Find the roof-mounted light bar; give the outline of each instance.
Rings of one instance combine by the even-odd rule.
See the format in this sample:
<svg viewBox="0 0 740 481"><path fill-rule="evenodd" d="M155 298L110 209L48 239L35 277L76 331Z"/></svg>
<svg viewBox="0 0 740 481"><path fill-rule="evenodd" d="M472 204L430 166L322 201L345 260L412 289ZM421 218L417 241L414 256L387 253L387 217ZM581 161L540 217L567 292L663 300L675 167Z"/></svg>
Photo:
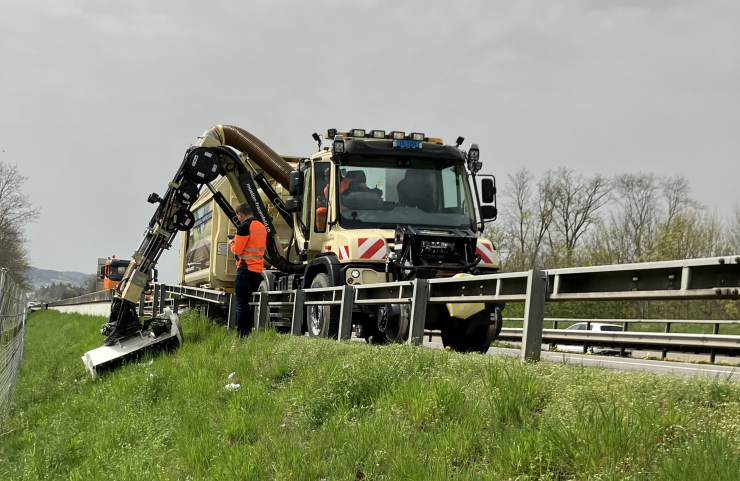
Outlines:
<svg viewBox="0 0 740 481"><path fill-rule="evenodd" d="M347 132L341 132L336 129L328 129L327 131L326 138L333 139L339 135L343 136L345 138L368 138L372 139L409 140L422 142L423 141L434 143L442 145L443 143L442 138L427 138L424 133L415 132L408 135L402 131L392 131L388 133L383 130L374 130L368 131L364 129L352 129Z"/></svg>
<svg viewBox="0 0 740 481"><path fill-rule="evenodd" d="M386 136L385 131L381 130L372 130L370 136L375 139L382 139L386 138Z"/></svg>

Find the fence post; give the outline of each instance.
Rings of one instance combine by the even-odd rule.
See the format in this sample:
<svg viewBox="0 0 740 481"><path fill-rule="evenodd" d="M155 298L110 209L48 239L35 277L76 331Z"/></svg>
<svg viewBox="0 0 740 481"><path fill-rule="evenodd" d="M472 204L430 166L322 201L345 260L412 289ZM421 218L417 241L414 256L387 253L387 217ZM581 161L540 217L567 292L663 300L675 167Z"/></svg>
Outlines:
<svg viewBox="0 0 740 481"><path fill-rule="evenodd" d="M423 337L425 325L427 306L429 298L429 283L428 279L417 279L414 282L410 319L409 336L408 343L414 345L419 345L423 344Z"/></svg>
<svg viewBox="0 0 740 481"><path fill-rule="evenodd" d="M304 320L304 308L305 294L302 289L297 289L295 292L295 296L294 300L292 322L291 331L291 335L300 336L302 332L302 327Z"/></svg>
<svg viewBox="0 0 740 481"><path fill-rule="evenodd" d="M229 294L229 304L227 318L227 328L232 329L236 327L237 320L236 297L236 293ZM247 306L247 310L249 310L249 306Z"/></svg>
<svg viewBox="0 0 740 481"><path fill-rule="evenodd" d="M259 298L258 315L256 319L256 328L266 328L269 318L269 294L266 292L259 292Z"/></svg>
<svg viewBox="0 0 740 481"><path fill-rule="evenodd" d="M338 340L351 340L352 320L352 308L354 300L354 290L352 286L348 285L344 285L342 291L342 297L340 311L340 320L338 336Z"/></svg>
<svg viewBox="0 0 740 481"><path fill-rule="evenodd" d="M138 309L138 315L141 319L144 315L144 306L146 299L146 295L144 291L142 291L140 298Z"/></svg>
<svg viewBox="0 0 740 481"><path fill-rule="evenodd" d="M547 282L547 278L544 272L539 270L530 270L528 274L527 283L527 291L525 304L524 323L522 342L521 359L525 361L539 361L541 355L542 335Z"/></svg>

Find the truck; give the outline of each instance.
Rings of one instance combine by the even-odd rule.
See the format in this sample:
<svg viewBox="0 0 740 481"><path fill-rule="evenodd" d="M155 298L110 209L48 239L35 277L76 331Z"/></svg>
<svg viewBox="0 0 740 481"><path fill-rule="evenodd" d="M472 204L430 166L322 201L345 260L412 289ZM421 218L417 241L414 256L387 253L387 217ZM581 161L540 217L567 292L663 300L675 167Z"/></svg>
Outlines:
<svg viewBox="0 0 740 481"><path fill-rule="evenodd" d="M445 146L442 140L417 133L354 129L342 133L331 128L323 138L333 142L308 158L277 156L291 172L288 178L274 178L253 164L255 174L265 176L280 200L271 202L264 189L259 191L286 259L297 261L303 267L297 272L285 272L275 268L265 269L261 291L371 284L413 279L450 276L461 273L484 274L499 270L498 254L490 241L480 236L485 221L495 218L495 177L480 175L479 149L474 144L468 152L460 150L461 138L455 146ZM228 238L237 230L223 210L216 208L212 192L206 190L191 207L195 224L181 236L179 284L184 285L232 290L236 271L234 258L228 247ZM446 306L429 306L427 328L440 330L445 344L456 350L485 352L500 330L501 306L489 306L467 320L453 317ZM353 314L353 320L361 337L374 342L400 342L408 338L409 310L407 306L391 305L378 308L359 308ZM335 337L338 329L338 308L311 307L303 331L315 337ZM239 196L227 178L221 178L212 185L234 208L239 202ZM270 317L275 328L288 330L291 324L290 309L274 309ZM280 201L292 214L292 226L283 219L277 206ZM488 203L479 201L479 189ZM314 133L314 138L320 143L322 137Z"/></svg>
<svg viewBox="0 0 740 481"><path fill-rule="evenodd" d="M114 254L113 256L106 258L98 258L98 272L97 291L113 289L119 284L123 277L131 260L117 259Z"/></svg>
<svg viewBox="0 0 740 481"><path fill-rule="evenodd" d="M187 151L164 195L150 194L148 201L157 206L138 249L134 253L113 299L110 319L101 330L107 347L143 333L149 325L142 325L135 308L161 253L171 247L177 231L182 231L179 283L227 290L233 287L235 268L226 240L239 226L233 206L247 202L257 219L265 225L268 237L261 291L270 291L356 285L492 273L500 269L496 247L482 235L485 225L497 217L495 177L481 174L480 148L474 143L464 150L462 136L452 145L445 145L442 140L417 132L352 129L344 132L329 128L325 136L313 134L319 150L309 157L282 157L250 133L236 126L221 125L210 128ZM425 328L440 330L444 344L455 350L485 352L501 330L501 304L428 305ZM352 321L368 342L402 342L409 337L410 309L406 305L358 306ZM336 337L340 310L333 306L309 306L303 331L314 337ZM269 316L277 328L289 324L290 312L278 309ZM157 323L159 333L173 325L171 313Z"/></svg>

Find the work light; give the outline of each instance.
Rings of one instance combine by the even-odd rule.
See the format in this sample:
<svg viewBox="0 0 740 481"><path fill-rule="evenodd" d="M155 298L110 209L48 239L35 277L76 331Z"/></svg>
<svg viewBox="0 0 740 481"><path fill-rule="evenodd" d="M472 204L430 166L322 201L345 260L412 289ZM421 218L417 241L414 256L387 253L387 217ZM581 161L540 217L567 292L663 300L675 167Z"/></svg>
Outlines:
<svg viewBox="0 0 740 481"><path fill-rule="evenodd" d="M334 142L332 147L333 153L338 154L344 154L345 152L345 143L344 139L342 135L337 134L334 138Z"/></svg>
<svg viewBox="0 0 740 481"><path fill-rule="evenodd" d="M468 162L472 163L474 162L478 162L479 160L479 149L477 144L472 144L468 152Z"/></svg>

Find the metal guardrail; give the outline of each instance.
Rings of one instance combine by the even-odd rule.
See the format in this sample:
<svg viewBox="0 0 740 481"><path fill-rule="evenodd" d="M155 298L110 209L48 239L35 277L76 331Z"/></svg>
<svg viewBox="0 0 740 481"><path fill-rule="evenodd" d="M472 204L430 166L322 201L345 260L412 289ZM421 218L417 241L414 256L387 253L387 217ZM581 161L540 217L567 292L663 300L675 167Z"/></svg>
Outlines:
<svg viewBox="0 0 740 481"><path fill-rule="evenodd" d="M99 291L72 298L43 304L46 307L54 307L76 305L93 303L104 302L111 302L113 298L115 291L114 289Z"/></svg>
<svg viewBox="0 0 740 481"><path fill-rule="evenodd" d="M461 278L421 279L408 282L255 293L250 304L256 307L255 326L260 327L267 325L270 307L287 307L293 304L293 333L299 333L307 305L341 305L339 341L350 338L352 307L357 305L408 304L412 305L409 343L422 343L427 304L525 302L524 327L521 331L522 359L539 359L543 340L576 339L570 334L561 335L564 330L543 330L545 302L677 300L698 299L740 299L740 256L725 257L622 265L602 266L495 274ZM586 342L605 342L623 344L639 341L643 344L672 345L734 350L740 347L733 339L739 336L697 335L623 333L623 340L616 339L621 333L611 332L608 339L597 339L596 333L585 333L582 338Z"/></svg>
<svg viewBox="0 0 740 481"><path fill-rule="evenodd" d="M6 269L0 269L0 428L10 408L11 397L14 381L20 368L20 364L24 353L27 312L27 298L21 287L14 283L10 278Z"/></svg>
<svg viewBox="0 0 740 481"><path fill-rule="evenodd" d="M552 323L552 330L558 330L558 323L586 323L586 331L590 330L591 324L622 324L622 331L608 331L619 338L620 355L624 356L626 347L651 347L660 346L659 339L664 338L667 342L661 347L661 358L666 358L669 346L675 346L676 344L668 342L670 338L660 333L640 333L648 335L656 334L653 339L657 342L636 342L634 337L621 336L622 333L628 332L629 324L665 324L664 333L670 334L672 324L684 324L707 325L713 326L713 335L719 335L719 325L740 325L740 320L678 320L656 319L588 319L560 318L544 318L544 323ZM709 349L710 362L714 363L718 351L725 350L734 350L738 348L725 345L713 345L710 338L703 338L685 347L703 350ZM517 342L521 340L521 330L504 328L499 339ZM570 330L560 329L562 335L570 341L577 340ZM513 322L523 322L524 318L503 318L504 321ZM584 353L593 342L584 344ZM612 341L608 345L615 345ZM727 336L736 337L740 338L740 336Z"/></svg>
<svg viewBox="0 0 740 481"><path fill-rule="evenodd" d="M286 316L290 312L292 334L300 334L307 307L318 305L340 306L339 341L351 338L352 312L355 306L394 304L411 305L411 322L409 343L420 344L423 339L427 304L522 302L526 305L521 333L506 328L501 336L517 336L523 343L522 359L539 359L542 343L555 339L577 340L572 334L544 329L544 305L548 302L675 300L700 299L740 299L740 256L725 257L633 264L588 267L495 274L457 278L424 279L391 283L255 293L249 304L255 308L255 327L264 327L271 320L271 308L281 309ZM166 304L176 311L181 304L191 308L198 305L214 306L227 312L227 326L236 327L235 299L233 294L201 288L155 284L150 302L142 296L138 313L159 313ZM724 341L718 337L718 325L734 321L708 321L715 325L714 334L698 335L692 338L672 333L643 333L611 332L608 339L599 339L596 333L583 334L582 341L590 343L606 342L624 345L661 345L665 347L677 345L710 349L712 359L716 350L740 350L730 339ZM606 322L639 322L635 320L602 320ZM672 323L685 323L689 321L666 321L667 331Z"/></svg>

